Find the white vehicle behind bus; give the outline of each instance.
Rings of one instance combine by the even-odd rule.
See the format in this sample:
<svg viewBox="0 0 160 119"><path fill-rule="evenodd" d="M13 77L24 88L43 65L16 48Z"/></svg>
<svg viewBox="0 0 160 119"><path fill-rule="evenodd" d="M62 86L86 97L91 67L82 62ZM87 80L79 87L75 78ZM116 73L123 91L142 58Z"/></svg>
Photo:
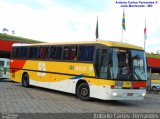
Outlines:
<svg viewBox="0 0 160 119"><path fill-rule="evenodd" d="M11 77L10 76L10 59L4 58L0 58L0 79L7 78Z"/></svg>
<svg viewBox="0 0 160 119"><path fill-rule="evenodd" d="M160 90L160 74L158 73L153 73L151 76L151 89L154 91Z"/></svg>

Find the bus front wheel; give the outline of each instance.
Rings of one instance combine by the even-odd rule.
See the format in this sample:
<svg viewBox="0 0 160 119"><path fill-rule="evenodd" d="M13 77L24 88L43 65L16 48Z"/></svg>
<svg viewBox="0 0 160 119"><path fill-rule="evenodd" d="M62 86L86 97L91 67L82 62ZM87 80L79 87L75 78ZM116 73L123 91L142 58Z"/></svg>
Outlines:
<svg viewBox="0 0 160 119"><path fill-rule="evenodd" d="M155 91L157 90L155 85L154 87L153 85L152 90Z"/></svg>
<svg viewBox="0 0 160 119"><path fill-rule="evenodd" d="M28 74L25 73L22 78L22 86L27 88L28 86L29 88L29 78Z"/></svg>
<svg viewBox="0 0 160 119"><path fill-rule="evenodd" d="M76 94L79 99L84 100L89 100L90 99L89 94L89 87L87 83L81 83L77 88Z"/></svg>

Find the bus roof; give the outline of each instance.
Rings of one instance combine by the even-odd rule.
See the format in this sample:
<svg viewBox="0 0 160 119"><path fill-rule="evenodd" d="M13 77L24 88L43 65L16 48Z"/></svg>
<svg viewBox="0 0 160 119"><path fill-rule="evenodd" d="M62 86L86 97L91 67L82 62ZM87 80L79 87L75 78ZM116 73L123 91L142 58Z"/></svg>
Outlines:
<svg viewBox="0 0 160 119"><path fill-rule="evenodd" d="M90 41L76 42L61 42L49 43L45 43L31 44L28 45L32 46L37 46L42 45L40 46L47 45L59 45L66 44L64 45L71 44L101 44L112 47L115 47L128 48L140 50L143 50L143 48L139 46L134 45L126 43L119 42L113 41L106 41L102 40L98 40L96 41ZM12 45L15 46L26 46L26 44L15 44L17 45Z"/></svg>
<svg viewBox="0 0 160 119"><path fill-rule="evenodd" d="M9 61L11 59L5 58L0 58L0 61Z"/></svg>

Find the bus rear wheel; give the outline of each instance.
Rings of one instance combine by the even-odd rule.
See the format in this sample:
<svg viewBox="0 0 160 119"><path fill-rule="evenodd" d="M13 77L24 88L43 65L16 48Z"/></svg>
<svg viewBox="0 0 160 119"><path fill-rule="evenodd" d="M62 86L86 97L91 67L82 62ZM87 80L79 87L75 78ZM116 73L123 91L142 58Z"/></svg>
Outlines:
<svg viewBox="0 0 160 119"><path fill-rule="evenodd" d="M22 78L22 86L28 88L29 86L29 78L28 74L25 73Z"/></svg>
<svg viewBox="0 0 160 119"><path fill-rule="evenodd" d="M77 88L76 94L79 99L84 100L89 100L90 99L89 94L89 87L87 83L81 83Z"/></svg>

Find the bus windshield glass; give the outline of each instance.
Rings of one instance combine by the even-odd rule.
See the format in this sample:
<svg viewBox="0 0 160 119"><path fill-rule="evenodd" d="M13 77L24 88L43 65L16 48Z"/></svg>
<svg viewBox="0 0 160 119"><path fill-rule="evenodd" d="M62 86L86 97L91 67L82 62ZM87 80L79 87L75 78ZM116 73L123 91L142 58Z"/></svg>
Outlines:
<svg viewBox="0 0 160 119"><path fill-rule="evenodd" d="M114 48L111 48L110 53L110 59L108 63L110 70L110 78L120 80L147 80L146 71L146 63L144 51L135 50L131 49Z"/></svg>

